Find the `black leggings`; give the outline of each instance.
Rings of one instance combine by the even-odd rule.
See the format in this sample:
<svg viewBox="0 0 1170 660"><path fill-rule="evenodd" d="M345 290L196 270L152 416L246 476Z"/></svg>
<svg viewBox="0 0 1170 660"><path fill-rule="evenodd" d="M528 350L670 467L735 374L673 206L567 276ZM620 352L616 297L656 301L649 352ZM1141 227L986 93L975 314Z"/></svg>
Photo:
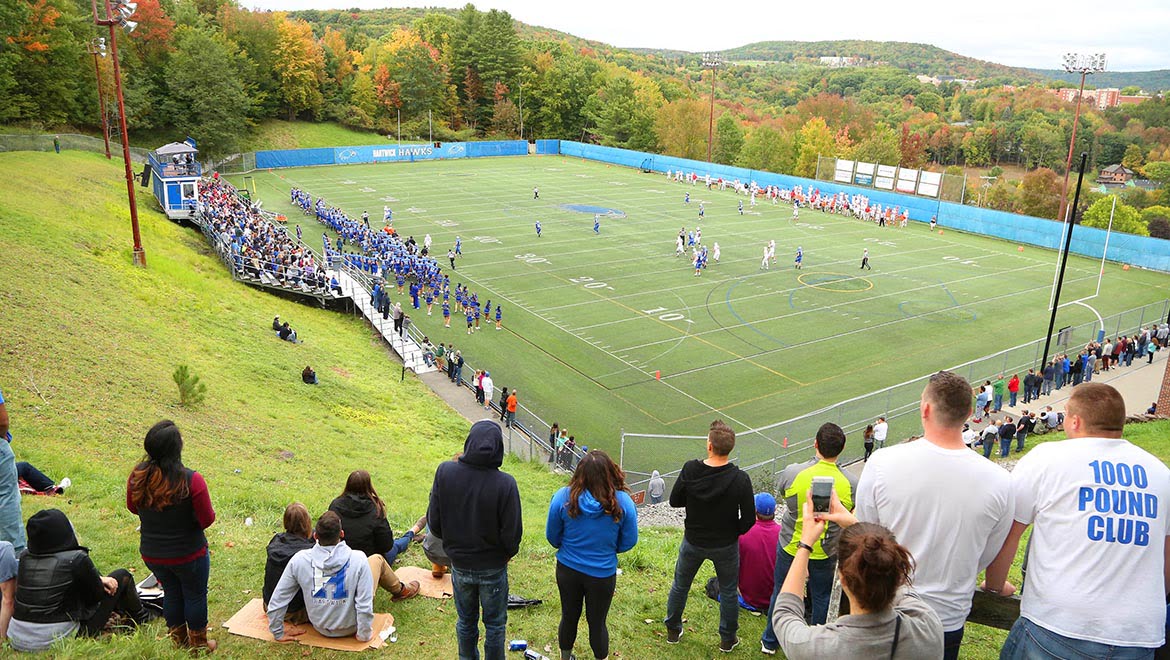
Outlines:
<svg viewBox="0 0 1170 660"><path fill-rule="evenodd" d="M606 578L595 578L565 566L558 562L556 568L556 579L561 602L561 618L558 630L558 645L562 651L571 651L577 638L577 628L584 604L589 631L589 642L595 658L606 658L609 654L609 636L606 621L616 585L616 574Z"/></svg>
<svg viewBox="0 0 1170 660"><path fill-rule="evenodd" d="M133 578L129 572L124 569L117 569L108 576L118 581L118 587L114 595L109 595L103 591L97 611L87 619L81 620L78 635L82 637L96 637L101 635L113 612L117 611L133 619L138 623L143 613L143 609L139 599Z"/></svg>

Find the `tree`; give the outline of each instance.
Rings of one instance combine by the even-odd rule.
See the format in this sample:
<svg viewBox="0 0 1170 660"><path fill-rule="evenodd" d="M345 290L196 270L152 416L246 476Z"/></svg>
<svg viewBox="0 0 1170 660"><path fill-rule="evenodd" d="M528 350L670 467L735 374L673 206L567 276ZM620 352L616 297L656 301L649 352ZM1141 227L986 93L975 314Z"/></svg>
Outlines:
<svg viewBox="0 0 1170 660"><path fill-rule="evenodd" d="M10 92L0 103L0 115L16 120L22 119L51 125L78 119L92 123L90 107L83 110L79 100L84 87L93 84L93 74L82 46L92 31L92 24L79 14L76 4L67 0L32 0L13 3L27 7L0 10L0 16L15 14L14 19L24 15L25 21L15 30L7 26L2 29L7 33L5 49L16 58L5 57L12 62Z"/></svg>
<svg viewBox="0 0 1170 660"><path fill-rule="evenodd" d="M655 133L655 114L661 103L645 102L639 98L639 91L632 77L619 76L609 80L588 99L585 110L591 124L591 129L600 139L601 144L645 151L655 150L659 138Z"/></svg>
<svg viewBox="0 0 1170 660"><path fill-rule="evenodd" d="M1040 168L1025 174L1019 187L1018 206L1019 213L1044 218L1055 218L1058 212L1062 185L1061 180L1053 170L1046 168Z"/></svg>
<svg viewBox="0 0 1170 660"><path fill-rule="evenodd" d="M793 135L781 132L766 126L759 126L749 134L735 164L741 167L777 173L791 173L795 170L796 156L796 141Z"/></svg>
<svg viewBox="0 0 1170 660"><path fill-rule="evenodd" d="M249 127L248 114L250 109L241 78L241 69L244 65L243 58L226 42L208 30L181 26L175 32L175 49L167 66L169 90L162 104L179 133L193 136L199 143L201 153L210 157L235 152Z"/></svg>
<svg viewBox="0 0 1170 660"><path fill-rule="evenodd" d="M824 119L817 117L813 117L806 122L799 131L798 144L798 155L794 173L798 176L811 178L815 176L817 172L818 160L819 156L834 157L836 144L835 140Z"/></svg>
<svg viewBox="0 0 1170 660"><path fill-rule="evenodd" d="M1153 181L1163 186L1170 182L1170 162L1164 161L1147 162L1143 168L1144 175Z"/></svg>
<svg viewBox="0 0 1170 660"><path fill-rule="evenodd" d="M937 92L927 91L917 95L914 100L914 105L924 112L941 114L943 110L943 98Z"/></svg>
<svg viewBox="0 0 1170 660"><path fill-rule="evenodd" d="M312 27L304 20L284 18L277 23L278 37L274 67L280 86L281 97L288 109L288 119L292 122L300 111L318 112L323 99L320 88L324 73L324 57L321 47L313 37Z"/></svg>
<svg viewBox="0 0 1170 660"><path fill-rule="evenodd" d="M1144 164L1144 154L1142 149L1137 143L1131 143L1126 148L1122 160L1122 165L1127 168L1135 172L1142 171Z"/></svg>
<svg viewBox="0 0 1170 660"><path fill-rule="evenodd" d="M252 65L242 70L242 81L252 102L254 118L277 116L281 109L280 81L274 73L279 36L277 28L279 15L268 12L253 12L238 7L233 3L223 6L217 16L223 35L236 44L240 53Z"/></svg>
<svg viewBox="0 0 1170 660"><path fill-rule="evenodd" d="M376 70L389 78L398 97L398 104L394 106L401 109L404 120L425 118L429 110L438 111L443 109L448 99L447 73L440 60L441 56L438 50L423 41L418 34L408 28L399 28L390 35L387 40L370 48L367 54L367 61L376 65ZM392 88L384 80L382 86L384 91ZM376 77L375 84L380 83Z"/></svg>
<svg viewBox="0 0 1170 660"><path fill-rule="evenodd" d="M715 143L713 153L713 160L718 163L733 164L736 160L744 144L744 134L739 122L731 112L724 112L716 122L715 131Z"/></svg>
<svg viewBox="0 0 1170 660"><path fill-rule="evenodd" d="M900 157L899 166L914 169L921 169L926 163L927 138L919 133L911 132L908 125L903 124L901 138L899 142Z"/></svg>
<svg viewBox="0 0 1170 660"><path fill-rule="evenodd" d="M1149 231L1149 235L1157 238L1170 239L1170 207L1162 206L1151 206L1141 211L1141 220L1146 223Z"/></svg>
<svg viewBox="0 0 1170 660"><path fill-rule="evenodd" d="M1140 214L1136 209L1118 201L1114 210L1114 196L1106 196L1096 201L1084 212L1081 222L1084 226L1105 229L1109 227L1111 210L1113 214L1112 226L1114 231L1147 236L1149 235L1149 230L1146 224L1142 222Z"/></svg>
<svg viewBox="0 0 1170 660"><path fill-rule="evenodd" d="M660 143L665 154L697 160L705 160L707 152L708 114L707 104L701 100L684 98L663 105L659 112L655 125Z"/></svg>
<svg viewBox="0 0 1170 660"><path fill-rule="evenodd" d="M899 163L901 159L899 135L892 128L885 124L877 124L871 134L857 144L852 150L851 157L857 161L890 165Z"/></svg>

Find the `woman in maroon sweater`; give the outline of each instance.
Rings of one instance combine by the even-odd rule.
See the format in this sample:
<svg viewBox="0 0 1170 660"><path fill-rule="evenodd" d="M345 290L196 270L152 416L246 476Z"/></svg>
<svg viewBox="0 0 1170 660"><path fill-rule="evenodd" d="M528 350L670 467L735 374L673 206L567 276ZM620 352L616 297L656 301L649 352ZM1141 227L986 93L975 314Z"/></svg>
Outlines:
<svg viewBox="0 0 1170 660"><path fill-rule="evenodd" d="M164 590L163 613L172 638L177 646L213 652L217 644L207 639L208 610L207 589L210 566L208 544L204 530L214 522L215 517L206 483L199 473L184 467L181 459L182 443L181 434L173 422L164 419L147 432L144 443L146 457L135 468L129 477L127 489L127 509L139 516L141 523L140 553L146 566L152 571Z"/></svg>

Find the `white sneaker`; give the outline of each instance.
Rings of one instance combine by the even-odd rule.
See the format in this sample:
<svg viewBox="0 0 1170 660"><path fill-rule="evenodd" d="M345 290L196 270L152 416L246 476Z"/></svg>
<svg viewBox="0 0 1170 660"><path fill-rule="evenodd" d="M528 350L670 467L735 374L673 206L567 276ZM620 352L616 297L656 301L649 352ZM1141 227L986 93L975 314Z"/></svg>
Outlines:
<svg viewBox="0 0 1170 660"><path fill-rule="evenodd" d="M68 488L71 487L72 483L70 478L66 477L57 484L56 488L59 492L63 491Z"/></svg>
<svg viewBox="0 0 1170 660"><path fill-rule="evenodd" d="M762 643L761 644L761 653L768 655L776 655L777 651L776 649L771 649Z"/></svg>

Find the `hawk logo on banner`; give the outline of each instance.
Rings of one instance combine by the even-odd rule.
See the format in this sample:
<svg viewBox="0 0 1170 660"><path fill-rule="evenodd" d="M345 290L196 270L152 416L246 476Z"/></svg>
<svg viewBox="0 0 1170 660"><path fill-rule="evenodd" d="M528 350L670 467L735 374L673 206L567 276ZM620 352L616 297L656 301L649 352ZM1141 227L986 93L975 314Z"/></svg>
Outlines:
<svg viewBox="0 0 1170 660"><path fill-rule="evenodd" d="M453 156L462 155L465 153L466 149L465 145L461 144L452 144L447 147L447 156Z"/></svg>
<svg viewBox="0 0 1170 660"><path fill-rule="evenodd" d="M343 149L337 151L337 160L345 162L352 160L358 155L357 151L353 149Z"/></svg>

